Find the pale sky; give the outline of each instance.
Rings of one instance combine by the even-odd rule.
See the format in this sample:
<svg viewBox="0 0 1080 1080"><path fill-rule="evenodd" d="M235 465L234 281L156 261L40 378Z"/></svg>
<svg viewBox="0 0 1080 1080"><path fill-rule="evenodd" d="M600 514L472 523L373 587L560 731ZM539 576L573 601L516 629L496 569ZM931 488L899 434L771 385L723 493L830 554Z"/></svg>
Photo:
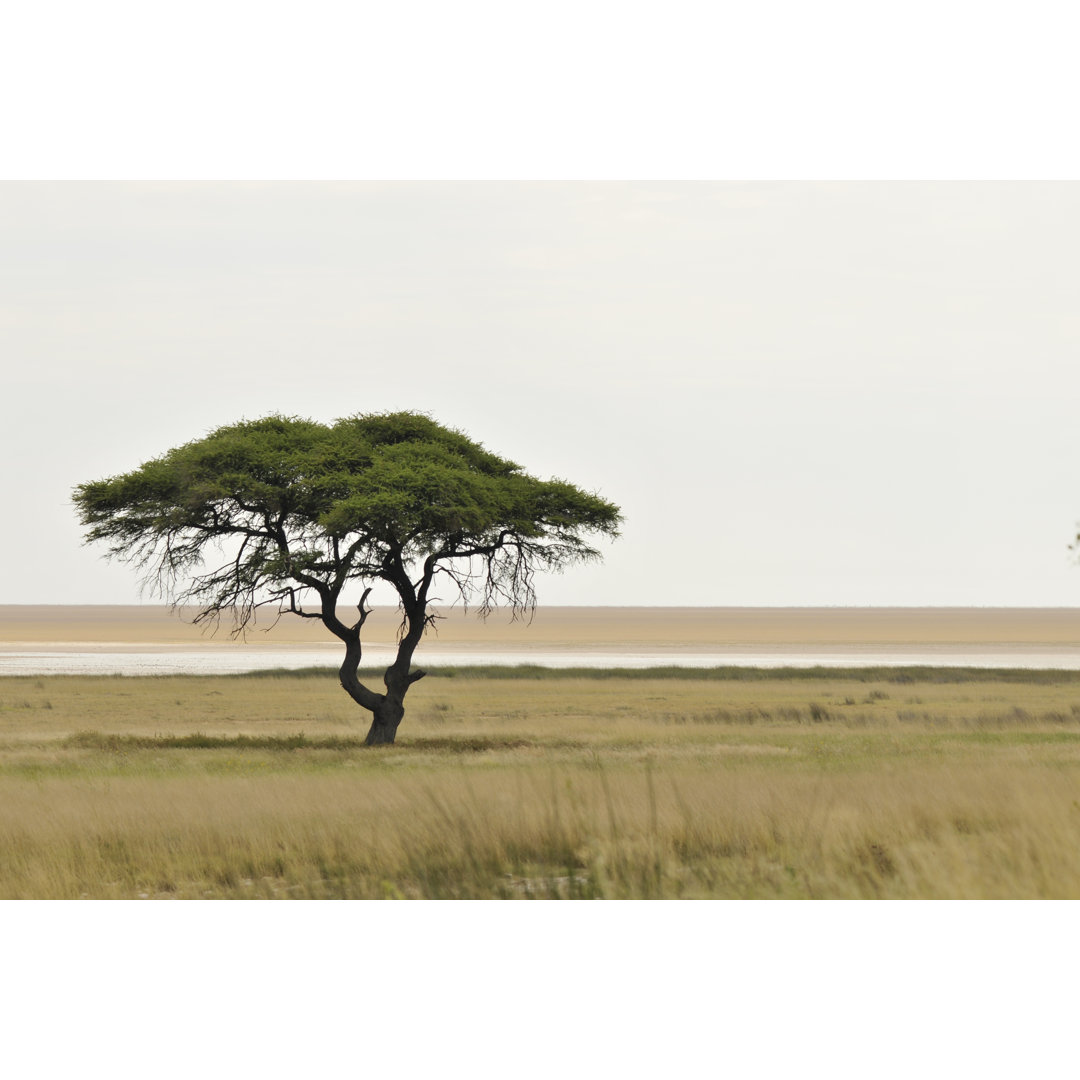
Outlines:
<svg viewBox="0 0 1080 1080"><path fill-rule="evenodd" d="M131 469L155 455L236 419L280 412L327 421L353 412L422 409L543 477L562 476L623 506L626 528L599 564L540 581L541 604L772 605L1080 605L1080 571L1067 550L1080 520L1080 451L1074 429L1080 394L1080 183L1070 182L494 182L0 183L0 353L4 358L4 503L17 522L0 533L3 603L138 603L137 576L83 545L69 497L74 484Z"/></svg>

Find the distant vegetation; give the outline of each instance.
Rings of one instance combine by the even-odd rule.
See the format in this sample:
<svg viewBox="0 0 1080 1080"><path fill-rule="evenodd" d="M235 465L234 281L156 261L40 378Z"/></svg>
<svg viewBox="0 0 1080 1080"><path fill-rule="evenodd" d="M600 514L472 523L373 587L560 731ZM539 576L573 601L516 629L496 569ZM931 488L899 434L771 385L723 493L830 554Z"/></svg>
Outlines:
<svg viewBox="0 0 1080 1080"><path fill-rule="evenodd" d="M645 680L666 679L697 681L771 682L776 681L834 681L838 679L863 683L943 683L998 682L1050 685L1080 684L1080 670L917 666L832 667L828 666L767 668L738 666L692 667L672 665L643 668L575 667L550 667L539 665L505 665L490 664L446 667L427 666L428 677L452 679L542 680L587 679ZM310 667L299 669L267 669L231 676L235 678L325 678L335 670L323 667ZM375 679L381 669L361 668L359 673Z"/></svg>

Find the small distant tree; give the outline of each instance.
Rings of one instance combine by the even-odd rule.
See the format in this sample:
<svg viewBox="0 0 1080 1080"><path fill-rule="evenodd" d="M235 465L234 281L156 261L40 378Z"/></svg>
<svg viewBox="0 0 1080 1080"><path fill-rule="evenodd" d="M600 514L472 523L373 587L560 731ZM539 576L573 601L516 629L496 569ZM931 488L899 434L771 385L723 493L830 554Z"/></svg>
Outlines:
<svg viewBox="0 0 1080 1080"><path fill-rule="evenodd" d="M426 673L412 667L413 654L434 618L432 588L441 579L485 617L494 605L507 605L515 618L535 608L534 574L599 557L588 536L616 537L621 514L615 505L561 480L540 481L461 434L415 412L351 416L329 425L277 415L223 427L124 474L78 486L73 497L89 542L108 543L108 556L136 564L153 592L177 605L195 605L195 623L216 623L226 615L234 637L252 626L260 609L319 621L346 646L340 684L372 717L367 744L393 744L409 688ZM396 657L384 673L382 692L367 687L358 677L368 598L376 582L387 582L396 592L402 616ZM338 603L347 587L363 588L355 621L339 616Z"/></svg>

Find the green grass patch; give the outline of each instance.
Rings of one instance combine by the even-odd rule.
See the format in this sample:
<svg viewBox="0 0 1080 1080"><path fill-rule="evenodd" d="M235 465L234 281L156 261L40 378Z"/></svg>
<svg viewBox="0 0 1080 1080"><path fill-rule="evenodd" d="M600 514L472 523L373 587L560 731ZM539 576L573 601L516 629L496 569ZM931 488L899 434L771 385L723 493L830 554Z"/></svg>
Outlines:
<svg viewBox="0 0 1080 1080"><path fill-rule="evenodd" d="M99 750L118 753L134 750L201 750L278 751L329 750L338 751L367 749L363 736L330 736L310 737L302 733L277 736L253 736L249 735L217 736L197 732L186 735L163 734L150 736L111 734L94 731L81 731L66 738L59 744L65 749ZM536 740L521 737L477 736L456 737L424 737L403 739L394 747L377 747L375 751L407 748L411 750L459 754L522 749L537 745Z"/></svg>

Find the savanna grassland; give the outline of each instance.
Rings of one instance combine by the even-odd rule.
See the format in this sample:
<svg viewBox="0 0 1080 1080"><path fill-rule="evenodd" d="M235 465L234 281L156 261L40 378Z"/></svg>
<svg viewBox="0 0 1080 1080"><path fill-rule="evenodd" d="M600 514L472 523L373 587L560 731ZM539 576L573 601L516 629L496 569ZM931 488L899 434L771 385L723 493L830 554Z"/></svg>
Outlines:
<svg viewBox="0 0 1080 1080"><path fill-rule="evenodd" d="M436 672L415 686L396 746L364 748L365 719L327 673L226 677L6 677L0 680L0 898L1074 898L1080 896L1080 673L919 669L590 672L478 669Z"/></svg>

